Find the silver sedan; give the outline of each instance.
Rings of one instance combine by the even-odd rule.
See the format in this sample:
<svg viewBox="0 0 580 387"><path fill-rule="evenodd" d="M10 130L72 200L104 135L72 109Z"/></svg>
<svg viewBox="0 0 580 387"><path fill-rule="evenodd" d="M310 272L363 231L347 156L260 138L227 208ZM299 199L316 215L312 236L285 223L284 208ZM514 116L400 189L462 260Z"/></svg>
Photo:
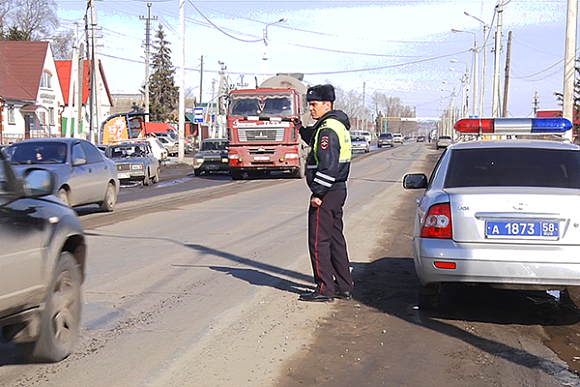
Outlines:
<svg viewBox="0 0 580 387"><path fill-rule="evenodd" d="M577 201L580 196L580 147L569 143L537 140L492 140L486 141L474 141L450 145L442 155L429 179L423 174L408 174L403 179L404 188L425 190L418 200L412 244L415 267L420 281L419 303L422 308L435 308L439 306L441 285L446 283L487 284L497 287L538 290L565 290L567 286L580 286L580 208Z"/></svg>
<svg viewBox="0 0 580 387"><path fill-rule="evenodd" d="M17 173L22 176L31 167L39 167L53 172L56 178L56 182L53 194L71 207L97 203L103 211L113 211L116 204L119 186L115 164L103 155L96 146L86 140L70 138L47 138L45 139L33 139L17 142L5 149L5 154Z"/></svg>

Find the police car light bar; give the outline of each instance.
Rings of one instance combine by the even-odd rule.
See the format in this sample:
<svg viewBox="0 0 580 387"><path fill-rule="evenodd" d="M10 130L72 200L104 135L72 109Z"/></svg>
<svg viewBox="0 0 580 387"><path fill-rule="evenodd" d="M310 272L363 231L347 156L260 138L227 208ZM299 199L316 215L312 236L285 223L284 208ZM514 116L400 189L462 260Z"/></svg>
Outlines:
<svg viewBox="0 0 580 387"><path fill-rule="evenodd" d="M455 130L463 134L494 134L498 135L505 134L562 134L572 128L572 123L566 118L514 118L468 119L462 119L456 122L454 126Z"/></svg>

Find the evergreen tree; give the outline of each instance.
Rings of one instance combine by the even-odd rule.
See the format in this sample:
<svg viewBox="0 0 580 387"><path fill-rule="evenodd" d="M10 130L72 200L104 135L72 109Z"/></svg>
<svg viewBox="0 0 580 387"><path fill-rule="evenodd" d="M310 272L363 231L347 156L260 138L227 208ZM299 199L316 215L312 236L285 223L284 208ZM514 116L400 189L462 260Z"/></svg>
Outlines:
<svg viewBox="0 0 580 387"><path fill-rule="evenodd" d="M175 84L174 76L176 71L171 62L169 43L165 38L165 34L161 25L159 25L153 45L152 61L151 68L152 72L149 78L150 119L150 121L159 121L166 122L177 121L177 114L179 93L179 89Z"/></svg>

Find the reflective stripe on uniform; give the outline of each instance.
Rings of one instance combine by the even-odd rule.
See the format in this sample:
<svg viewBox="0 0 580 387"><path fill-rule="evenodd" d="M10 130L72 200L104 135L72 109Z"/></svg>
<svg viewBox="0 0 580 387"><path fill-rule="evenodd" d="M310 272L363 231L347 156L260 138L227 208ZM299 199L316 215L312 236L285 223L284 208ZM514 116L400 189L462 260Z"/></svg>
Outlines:
<svg viewBox="0 0 580 387"><path fill-rule="evenodd" d="M325 179L331 182L334 182L336 179L334 177L324 174L317 170L316 175L317 176L321 178Z"/></svg>
<svg viewBox="0 0 580 387"><path fill-rule="evenodd" d="M327 182L318 178L314 178L314 180L313 181L317 183L326 187L332 187L332 183Z"/></svg>

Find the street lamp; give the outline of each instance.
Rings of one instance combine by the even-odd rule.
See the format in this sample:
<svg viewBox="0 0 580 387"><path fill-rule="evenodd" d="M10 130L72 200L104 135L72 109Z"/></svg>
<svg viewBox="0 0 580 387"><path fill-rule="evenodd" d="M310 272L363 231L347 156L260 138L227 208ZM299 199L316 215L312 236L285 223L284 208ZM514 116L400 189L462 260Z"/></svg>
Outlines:
<svg viewBox="0 0 580 387"><path fill-rule="evenodd" d="M483 31L482 44L480 48L483 52L483 57L481 77L481 86L479 100L480 107L479 108L479 112L480 118L483 113L484 97L485 83L486 61L487 52L486 48L487 42L487 34L490 27L482 20L464 11L464 14L480 22L483 26Z"/></svg>
<svg viewBox="0 0 580 387"><path fill-rule="evenodd" d="M286 18L282 18L278 20L270 23L266 24L263 29L263 40L264 46L263 59L262 57L263 63L263 72L264 80L266 76L267 62L268 58L267 51L268 41L267 34L267 30L268 26L287 21L287 19Z"/></svg>
<svg viewBox="0 0 580 387"><path fill-rule="evenodd" d="M477 53L478 49L477 44L477 37L475 33L470 31L451 29L452 33L466 33L474 35L474 45L472 49L473 53L473 69L472 76L473 80L472 103L472 114L474 117L476 113L477 95L477 87L478 89L477 76L478 71L477 68ZM482 113L480 108L479 114L480 118Z"/></svg>

